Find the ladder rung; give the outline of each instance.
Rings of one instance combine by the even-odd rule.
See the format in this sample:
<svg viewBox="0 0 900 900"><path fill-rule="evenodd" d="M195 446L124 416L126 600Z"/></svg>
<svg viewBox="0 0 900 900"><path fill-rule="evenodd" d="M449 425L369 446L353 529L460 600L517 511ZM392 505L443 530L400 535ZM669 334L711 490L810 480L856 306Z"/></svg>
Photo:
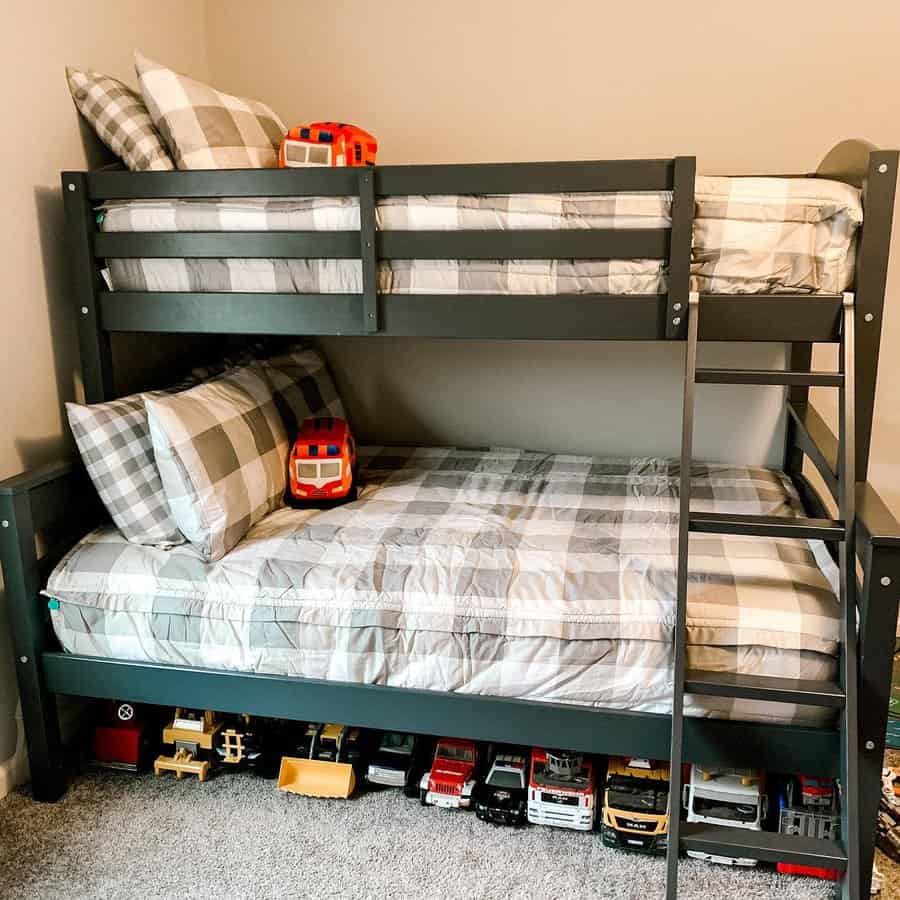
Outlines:
<svg viewBox="0 0 900 900"><path fill-rule="evenodd" d="M845 696L841 686L835 682L762 676L697 670L688 670L686 674L685 691L692 694L710 696L789 703L832 708L838 708L843 705Z"/></svg>
<svg viewBox="0 0 900 900"><path fill-rule="evenodd" d="M807 518L803 518L691 512L689 522L690 531L697 533L732 535L746 535L777 538L797 538L831 540L843 540L845 533L843 522L838 520Z"/></svg>
<svg viewBox="0 0 900 900"><path fill-rule="evenodd" d="M847 864L846 853L841 843L829 840L701 823L681 823L681 848L732 858L747 858L770 862L782 862L844 871Z"/></svg>
<svg viewBox="0 0 900 900"><path fill-rule="evenodd" d="M762 370L741 370L710 368L697 368L694 382L712 384L809 386L832 387L840 387L843 383L843 375L838 372L817 372Z"/></svg>

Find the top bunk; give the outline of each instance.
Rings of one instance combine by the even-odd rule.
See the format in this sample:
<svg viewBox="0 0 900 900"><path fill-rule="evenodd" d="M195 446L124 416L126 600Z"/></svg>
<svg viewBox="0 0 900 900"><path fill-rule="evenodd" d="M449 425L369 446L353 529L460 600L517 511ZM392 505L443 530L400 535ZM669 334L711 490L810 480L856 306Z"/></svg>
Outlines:
<svg viewBox="0 0 900 900"><path fill-rule="evenodd" d="M91 332L166 332L291 335L371 335L506 339L656 340L685 338L689 292L702 293L702 340L828 342L837 340L843 290L855 290L858 315L880 328L898 155L854 141L836 146L814 175L747 179L697 178L695 158L572 162L156 172L132 173L112 168L62 174L68 232L84 328Z"/></svg>

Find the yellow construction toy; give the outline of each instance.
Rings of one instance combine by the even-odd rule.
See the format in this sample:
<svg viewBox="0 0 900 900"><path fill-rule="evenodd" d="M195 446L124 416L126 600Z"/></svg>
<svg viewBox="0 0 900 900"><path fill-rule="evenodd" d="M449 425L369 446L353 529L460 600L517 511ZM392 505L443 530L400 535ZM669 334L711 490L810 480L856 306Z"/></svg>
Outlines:
<svg viewBox="0 0 900 900"><path fill-rule="evenodd" d="M277 787L281 790L315 797L344 798L351 796L359 779L360 769L363 763L363 737L360 729L334 724L309 723L296 745L297 756L286 756L282 758Z"/></svg>
<svg viewBox="0 0 900 900"><path fill-rule="evenodd" d="M213 752L213 740L223 725L214 711L199 711L176 708L174 719L163 731L163 743L174 745L175 751L172 756L160 755L154 763L154 773L157 777L165 771L173 771L179 781L186 774L196 775L201 783L207 780L211 766L209 759Z"/></svg>

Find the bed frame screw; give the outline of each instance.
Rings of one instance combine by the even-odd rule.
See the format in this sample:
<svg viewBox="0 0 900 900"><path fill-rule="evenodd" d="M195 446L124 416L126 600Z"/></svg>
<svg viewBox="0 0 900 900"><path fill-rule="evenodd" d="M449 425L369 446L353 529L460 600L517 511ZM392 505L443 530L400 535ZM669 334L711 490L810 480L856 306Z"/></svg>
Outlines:
<svg viewBox="0 0 900 900"><path fill-rule="evenodd" d="M674 317L672 321L673 325L677 326L679 325L681 321L681 317Z"/></svg>
<svg viewBox="0 0 900 900"><path fill-rule="evenodd" d="M67 187L70 192L72 192L76 191L76 187L75 183L68 183Z"/></svg>
<svg viewBox="0 0 900 900"><path fill-rule="evenodd" d="M892 584L892 579L888 576L883 576L880 580L881 585L887 587Z"/></svg>
<svg viewBox="0 0 900 900"><path fill-rule="evenodd" d="M875 749L875 745L874 741L870 740L866 741L865 746L866 750L870 750L870 751Z"/></svg>
<svg viewBox="0 0 900 900"><path fill-rule="evenodd" d="M89 311L87 306L82 306L80 311L83 315L87 315Z"/></svg>
<svg viewBox="0 0 900 900"><path fill-rule="evenodd" d="M866 313L864 316L864 320L868 323L872 322L874 319L874 314L870 313Z"/></svg>
<svg viewBox="0 0 900 900"><path fill-rule="evenodd" d="M675 303L674 305L673 303L673 310L677 312L681 310L683 304L679 303Z"/></svg>
<svg viewBox="0 0 900 900"><path fill-rule="evenodd" d="M887 172L888 170L888 165L885 163L883 163L878 166L878 171L883 174Z"/></svg>
<svg viewBox="0 0 900 900"><path fill-rule="evenodd" d="M28 663L28 657L24 655L20 657L20 661L23 665Z"/></svg>
<svg viewBox="0 0 900 900"><path fill-rule="evenodd" d="M371 312L367 314L369 319L374 319L375 317L375 313Z"/></svg>
<svg viewBox="0 0 900 900"><path fill-rule="evenodd" d="M9 521L5 519L3 520L2 521L2 527L4 528L8 528L9 526Z"/></svg>

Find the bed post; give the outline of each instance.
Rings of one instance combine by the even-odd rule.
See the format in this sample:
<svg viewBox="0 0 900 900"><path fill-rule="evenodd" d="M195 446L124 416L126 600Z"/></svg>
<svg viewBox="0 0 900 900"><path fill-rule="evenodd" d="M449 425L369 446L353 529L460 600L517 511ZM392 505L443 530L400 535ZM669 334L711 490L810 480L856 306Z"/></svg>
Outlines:
<svg viewBox="0 0 900 900"><path fill-rule="evenodd" d="M85 401L93 404L113 397L112 365L109 335L101 328L97 294L102 288L102 280L94 260L95 215L89 195L87 172L63 172L62 177L62 191L64 200L66 240L78 319L79 343Z"/></svg>
<svg viewBox="0 0 900 900"><path fill-rule="evenodd" d="M2 564L5 596L9 609L17 676L25 729L33 795L36 800L54 802L66 791L66 779L55 696L47 691L41 666L42 654L47 647L46 607L39 594L43 586L44 574L39 564L35 542L35 527L31 494L11 487L7 481L0 489L0 557Z"/></svg>
<svg viewBox="0 0 900 900"><path fill-rule="evenodd" d="M860 629L859 636L859 661L860 669L858 715L859 800L861 897L868 897L874 856L876 827L892 676L900 587L900 526L875 492L868 485L859 487L860 533L857 544L864 575L859 600Z"/></svg>

